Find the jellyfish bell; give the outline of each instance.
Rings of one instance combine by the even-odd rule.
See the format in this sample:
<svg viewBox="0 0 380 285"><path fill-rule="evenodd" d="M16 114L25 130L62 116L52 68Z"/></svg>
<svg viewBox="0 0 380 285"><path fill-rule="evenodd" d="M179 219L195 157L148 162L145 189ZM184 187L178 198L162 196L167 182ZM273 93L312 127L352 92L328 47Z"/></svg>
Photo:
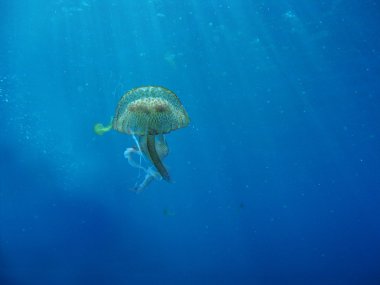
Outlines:
<svg viewBox="0 0 380 285"><path fill-rule="evenodd" d="M177 96L171 91L163 87L153 86L144 86L129 91L119 101L112 123L112 128L122 133L139 136L139 143L141 148L165 181L170 181L170 177L168 172L157 153L155 136L166 134L174 130L185 127L189 124L189 118L186 111Z"/></svg>

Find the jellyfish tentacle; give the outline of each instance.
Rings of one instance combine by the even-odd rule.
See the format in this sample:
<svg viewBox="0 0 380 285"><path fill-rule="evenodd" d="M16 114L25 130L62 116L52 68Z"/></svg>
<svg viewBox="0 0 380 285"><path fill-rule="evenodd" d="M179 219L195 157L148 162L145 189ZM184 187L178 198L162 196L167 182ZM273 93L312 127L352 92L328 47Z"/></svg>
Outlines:
<svg viewBox="0 0 380 285"><path fill-rule="evenodd" d="M163 178L165 180L169 182L170 181L170 177L168 172L162 162L158 154L157 153L155 145L155 136L153 135L147 135L147 149L151 160L154 165Z"/></svg>
<svg viewBox="0 0 380 285"><path fill-rule="evenodd" d="M110 124L106 126L102 125L104 124L98 123L94 125L94 132L98 135L102 135L107 132L111 130L112 128L112 124Z"/></svg>

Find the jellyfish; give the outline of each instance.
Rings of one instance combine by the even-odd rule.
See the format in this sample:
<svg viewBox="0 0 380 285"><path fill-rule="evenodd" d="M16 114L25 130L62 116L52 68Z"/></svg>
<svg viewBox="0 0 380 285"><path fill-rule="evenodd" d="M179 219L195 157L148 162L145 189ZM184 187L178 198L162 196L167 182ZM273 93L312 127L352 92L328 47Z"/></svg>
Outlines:
<svg viewBox="0 0 380 285"><path fill-rule="evenodd" d="M162 161L167 156L169 149L164 136L172 131L185 127L189 124L190 120L186 111L177 96L171 91L163 87L155 86L145 86L129 90L119 101L112 122L109 126L104 126L100 124L95 125L94 129L96 133L100 135L112 129L122 133L132 135L137 145L137 148L132 148L126 151L126 157L131 165L140 168L141 164L136 164L131 155L136 154L141 157L146 157L152 164L157 171L152 170L147 178L151 180L159 175L166 181L170 182L170 175ZM144 168L143 170L148 174L149 170Z"/></svg>

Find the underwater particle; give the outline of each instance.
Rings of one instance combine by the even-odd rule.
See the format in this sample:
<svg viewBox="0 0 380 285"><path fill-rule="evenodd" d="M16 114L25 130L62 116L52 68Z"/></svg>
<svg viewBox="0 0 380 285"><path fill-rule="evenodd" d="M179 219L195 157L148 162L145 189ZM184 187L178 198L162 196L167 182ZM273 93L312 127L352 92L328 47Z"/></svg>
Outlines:
<svg viewBox="0 0 380 285"><path fill-rule="evenodd" d="M173 67L176 67L176 54L169 52L167 52L164 56L164 60L168 63Z"/></svg>
<svg viewBox="0 0 380 285"><path fill-rule="evenodd" d="M176 214L175 212L167 208L164 208L163 210L163 214L166 216L175 216Z"/></svg>
<svg viewBox="0 0 380 285"><path fill-rule="evenodd" d="M284 17L290 19L295 19L296 17L295 13L293 11L289 10L288 11L284 13Z"/></svg>

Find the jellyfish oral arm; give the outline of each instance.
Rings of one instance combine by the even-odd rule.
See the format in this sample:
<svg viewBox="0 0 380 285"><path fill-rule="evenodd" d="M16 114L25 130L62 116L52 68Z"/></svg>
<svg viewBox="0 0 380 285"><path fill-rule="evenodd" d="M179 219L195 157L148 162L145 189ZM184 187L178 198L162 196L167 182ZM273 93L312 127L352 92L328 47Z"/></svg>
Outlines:
<svg viewBox="0 0 380 285"><path fill-rule="evenodd" d="M144 170L144 172L147 172L147 168L146 170L141 164L141 159L142 153L134 148L127 148L124 153L124 157L128 160L128 162L132 167L137 168ZM136 163L132 156L134 153L140 157L140 164Z"/></svg>
<svg viewBox="0 0 380 285"><path fill-rule="evenodd" d="M168 172L162 162L158 154L157 153L155 143L155 136L153 135L147 135L147 149L151 160L153 164L161 175L163 179L169 182L170 181L170 177Z"/></svg>
<svg viewBox="0 0 380 285"><path fill-rule="evenodd" d="M139 185L134 187L134 191L138 193L139 192L143 191L153 180L157 179L161 179L160 175L156 172L154 170L148 169L146 175L144 179Z"/></svg>
<svg viewBox="0 0 380 285"><path fill-rule="evenodd" d="M142 169L146 174L144 180L139 184L135 183L137 184L131 190L138 193L142 191L154 180L160 180L162 179L161 175L157 172L155 171L153 167L150 167L146 168L141 165L141 157L143 156L142 152L133 147L130 148L127 148L124 153L124 157L128 160L128 162L132 167L137 168L140 170ZM140 162L140 164L138 163L134 160L134 154L135 156L139 156Z"/></svg>

